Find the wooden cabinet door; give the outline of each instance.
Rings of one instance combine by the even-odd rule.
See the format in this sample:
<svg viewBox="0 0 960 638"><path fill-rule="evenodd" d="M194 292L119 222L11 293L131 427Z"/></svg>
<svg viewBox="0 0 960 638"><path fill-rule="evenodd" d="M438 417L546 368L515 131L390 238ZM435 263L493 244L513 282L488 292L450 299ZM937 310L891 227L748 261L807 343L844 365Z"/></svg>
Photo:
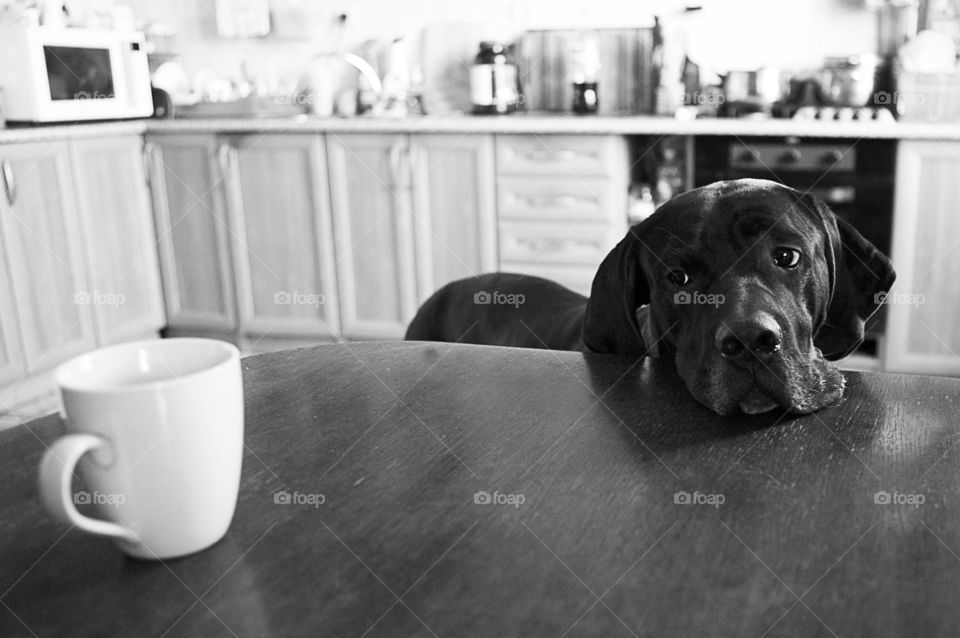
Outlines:
<svg viewBox="0 0 960 638"><path fill-rule="evenodd" d="M79 140L71 143L74 174L78 192L81 226L89 258L91 289L89 293L95 317L99 343L106 344L157 332L164 324L163 301L160 289L155 232L144 166L143 143L139 136Z"/></svg>
<svg viewBox="0 0 960 638"><path fill-rule="evenodd" d="M223 177L218 164L218 145L216 135L154 135L147 138L151 149L151 181L164 295L166 300L168 326L173 328L204 331L231 332L237 327L229 251L229 230L223 198Z"/></svg>
<svg viewBox="0 0 960 638"><path fill-rule="evenodd" d="M353 338L401 338L417 307L416 273L410 205L410 175L406 135L336 134L327 134L328 156L343 334Z"/></svg>
<svg viewBox="0 0 960 638"><path fill-rule="evenodd" d="M888 320L884 367L889 371L956 375L960 374L960 280L960 217L957 213L957 203L960 199L960 144L954 142L905 141L899 144L895 201L892 258L898 277L888 297Z"/></svg>
<svg viewBox="0 0 960 638"><path fill-rule="evenodd" d="M415 134L411 136L410 155L412 169L413 213L416 238L419 299L421 303L436 290L451 281L496 270L498 262L494 146L493 135Z"/></svg>
<svg viewBox="0 0 960 638"><path fill-rule="evenodd" d="M16 306L10 276L9 253L6 240L6 232L3 226L5 214L0 214L0 412L7 402L1 387L19 380L26 370L22 352L19 325L15 312ZM4 208L6 195L4 189L0 188L0 212Z"/></svg>
<svg viewBox="0 0 960 638"><path fill-rule="evenodd" d="M0 158L8 165L12 190L11 204L3 208L3 226L26 363L31 372L50 367L69 357L96 347L87 272L78 222L67 142L7 144L0 148Z"/></svg>
<svg viewBox="0 0 960 638"><path fill-rule="evenodd" d="M314 336L334 338L339 328L335 267L326 162L323 139L320 135L240 136L223 142L229 165L227 189L232 232L232 254L234 258L240 329L251 340Z"/></svg>

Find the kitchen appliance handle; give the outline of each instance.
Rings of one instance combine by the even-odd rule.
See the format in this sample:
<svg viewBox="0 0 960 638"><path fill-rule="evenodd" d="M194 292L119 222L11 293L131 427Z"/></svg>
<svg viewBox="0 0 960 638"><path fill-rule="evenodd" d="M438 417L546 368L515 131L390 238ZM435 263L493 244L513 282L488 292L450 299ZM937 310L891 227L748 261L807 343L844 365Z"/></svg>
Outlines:
<svg viewBox="0 0 960 638"><path fill-rule="evenodd" d="M10 163L5 159L0 160L0 170L2 170L4 186L7 199L10 206L14 205L17 195L15 178Z"/></svg>

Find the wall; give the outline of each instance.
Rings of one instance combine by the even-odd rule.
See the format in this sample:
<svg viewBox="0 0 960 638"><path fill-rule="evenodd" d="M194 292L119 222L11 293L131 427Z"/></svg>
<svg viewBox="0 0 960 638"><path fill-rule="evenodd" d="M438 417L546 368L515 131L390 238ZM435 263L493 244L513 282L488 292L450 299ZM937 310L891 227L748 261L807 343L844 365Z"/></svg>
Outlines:
<svg viewBox="0 0 960 638"><path fill-rule="evenodd" d="M309 54L333 49L334 43L334 16L341 10L351 15L342 41L348 49L369 38L388 38L415 33L422 25L466 21L484 23L483 34L508 36L528 28L645 25L652 24L652 14L662 15L671 32L686 22L691 50L702 66L723 68L753 68L765 64L787 69L818 67L824 56L874 51L876 30L873 15L862 0L702 0L703 12L678 19L678 9L687 3L670 0L624 2L620 0L286 0L273 0L291 5L300 4L308 9L310 40L287 40L276 34L253 40L223 40L216 37L214 0L156 2L149 0L127 0L140 19L161 20L173 24L178 32L176 47L182 52L181 61L191 73L206 67L222 74L236 75L242 59L255 75L286 75L298 73Z"/></svg>

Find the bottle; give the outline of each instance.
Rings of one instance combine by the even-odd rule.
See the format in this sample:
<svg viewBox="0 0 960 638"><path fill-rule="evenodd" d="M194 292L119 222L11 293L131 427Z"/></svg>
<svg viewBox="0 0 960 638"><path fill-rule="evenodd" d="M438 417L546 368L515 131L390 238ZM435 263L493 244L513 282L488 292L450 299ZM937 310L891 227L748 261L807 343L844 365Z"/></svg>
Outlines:
<svg viewBox="0 0 960 638"><path fill-rule="evenodd" d="M579 40L574 44L571 57L572 67L571 79L573 86L573 95L572 110L578 114L586 114L597 113L599 106L597 82L600 66L599 54L596 40L590 36Z"/></svg>
<svg viewBox="0 0 960 638"><path fill-rule="evenodd" d="M520 107L517 66L514 60L513 47L497 42L485 41L480 43L478 52L470 71L470 87L473 112L477 114L503 114L515 111Z"/></svg>

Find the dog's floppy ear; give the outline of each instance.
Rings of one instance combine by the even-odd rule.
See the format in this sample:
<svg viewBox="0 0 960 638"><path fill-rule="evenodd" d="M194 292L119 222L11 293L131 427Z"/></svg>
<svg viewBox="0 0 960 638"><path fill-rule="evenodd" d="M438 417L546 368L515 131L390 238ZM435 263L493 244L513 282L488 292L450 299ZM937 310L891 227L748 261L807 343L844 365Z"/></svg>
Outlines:
<svg viewBox="0 0 960 638"><path fill-rule="evenodd" d="M587 349L591 352L644 355L651 344L645 344L637 317L637 310L650 302L649 288L640 264L640 252L639 229L642 224L637 224L630 229L626 235L611 251L602 262L595 276L582 325L582 339Z"/></svg>
<svg viewBox="0 0 960 638"><path fill-rule="evenodd" d="M824 224L828 236L827 257L832 253L832 293L825 321L814 338L814 345L819 348L827 360L838 360L848 355L863 342L865 321L878 310L896 277L891 261L847 222L835 215L823 201L813 195L805 195L804 203L814 208Z"/></svg>

